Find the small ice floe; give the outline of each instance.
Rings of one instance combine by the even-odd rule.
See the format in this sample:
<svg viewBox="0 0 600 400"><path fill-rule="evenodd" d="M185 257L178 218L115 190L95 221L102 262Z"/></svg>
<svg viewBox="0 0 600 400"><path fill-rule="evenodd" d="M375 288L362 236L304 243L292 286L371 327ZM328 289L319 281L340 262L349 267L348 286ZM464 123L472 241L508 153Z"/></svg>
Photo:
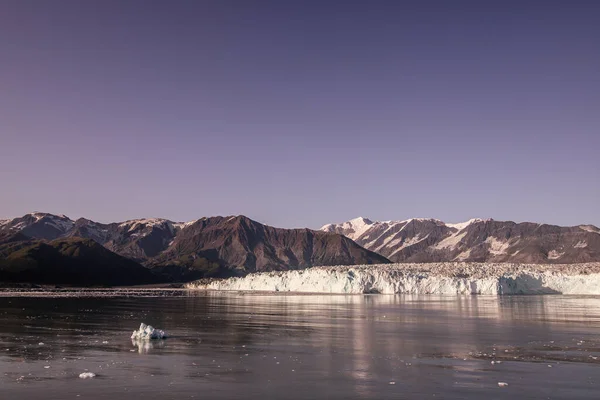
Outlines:
<svg viewBox="0 0 600 400"><path fill-rule="evenodd" d="M79 373L79 378L84 379L88 379L93 378L97 375L95 373L89 372L85 372L80 374Z"/></svg>
<svg viewBox="0 0 600 400"><path fill-rule="evenodd" d="M149 325L142 323L141 322L139 330L133 331L131 339L144 340L159 339L163 339L167 338L167 334L163 330L157 329Z"/></svg>
<svg viewBox="0 0 600 400"><path fill-rule="evenodd" d="M391 381L390 380L389 385L394 385L397 383L395 381Z"/></svg>
<svg viewBox="0 0 600 400"><path fill-rule="evenodd" d="M508 386L508 383L504 382L498 382L498 386L500 387L504 387Z"/></svg>
<svg viewBox="0 0 600 400"><path fill-rule="evenodd" d="M37 344L40 346L44 346L46 344L42 342L41 342Z"/></svg>

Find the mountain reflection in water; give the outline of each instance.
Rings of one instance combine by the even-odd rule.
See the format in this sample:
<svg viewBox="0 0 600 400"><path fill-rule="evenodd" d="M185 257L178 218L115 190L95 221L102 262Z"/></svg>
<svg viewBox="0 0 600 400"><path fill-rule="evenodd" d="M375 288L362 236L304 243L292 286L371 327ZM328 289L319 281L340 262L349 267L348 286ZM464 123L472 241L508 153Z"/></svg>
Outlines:
<svg viewBox="0 0 600 400"><path fill-rule="evenodd" d="M0 399L65 399L79 396L90 399L127 399L134 393L147 399L190 398L380 399L393 398L499 398L597 398L600 367L600 298L580 296L478 296L292 295L177 292L177 296L113 298L50 298L0 297ZM154 341L131 341L130 334L143 321L168 332L169 339ZM98 375L92 379L78 379L79 373L89 371ZM499 389L497 382L509 382L509 386Z"/></svg>

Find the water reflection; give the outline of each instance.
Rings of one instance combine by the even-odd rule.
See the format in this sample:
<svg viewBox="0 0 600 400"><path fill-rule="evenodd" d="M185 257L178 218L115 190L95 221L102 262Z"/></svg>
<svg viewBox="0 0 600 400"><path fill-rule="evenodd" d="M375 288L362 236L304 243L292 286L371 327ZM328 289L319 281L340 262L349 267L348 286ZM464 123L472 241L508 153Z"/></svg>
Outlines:
<svg viewBox="0 0 600 400"><path fill-rule="evenodd" d="M132 346L136 348L139 354L145 354L149 353L152 349L161 349L165 347L165 340L160 339L158 340L143 340L132 338L131 341Z"/></svg>
<svg viewBox="0 0 600 400"><path fill-rule="evenodd" d="M504 297L480 296L386 296L382 295L342 296L227 294L191 292L187 297L161 298L46 299L0 298L0 380L9 387L21 376L56 379L56 390L62 388L58 373L71 377L88 368L104 379L113 379L118 388L136 386L151 399L153 385L179 385L183 394L197 393L200 385L209 385L215 398L231 398L233 388L238 387L236 394L273 398L282 393L293 393L292 398L389 398L410 392L428 396L445 394L439 388L451 388L456 398L464 398L464 390L483 390L481 382L498 369L507 374L511 362L575 362L595 366L600 349L597 333L600 326L600 297L541 296ZM173 337L163 341L141 341L128 338L141 321L166 330ZM490 360L503 360L502 366L491 366ZM44 363L52 366L44 370Z"/></svg>

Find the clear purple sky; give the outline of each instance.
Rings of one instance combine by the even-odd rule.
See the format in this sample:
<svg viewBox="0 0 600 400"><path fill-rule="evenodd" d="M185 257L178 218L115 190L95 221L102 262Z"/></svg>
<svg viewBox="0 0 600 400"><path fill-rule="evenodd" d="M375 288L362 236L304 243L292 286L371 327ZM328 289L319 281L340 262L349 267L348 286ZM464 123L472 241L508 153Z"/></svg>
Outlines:
<svg viewBox="0 0 600 400"><path fill-rule="evenodd" d="M479 217L560 224L600 223L600 1L264 1L0 0L0 218L15 217L34 210L86 217L105 222L142 217L163 217L181 221L214 215L242 214L277 227L315 227L363 215L377 220L432 216L450 222Z"/></svg>

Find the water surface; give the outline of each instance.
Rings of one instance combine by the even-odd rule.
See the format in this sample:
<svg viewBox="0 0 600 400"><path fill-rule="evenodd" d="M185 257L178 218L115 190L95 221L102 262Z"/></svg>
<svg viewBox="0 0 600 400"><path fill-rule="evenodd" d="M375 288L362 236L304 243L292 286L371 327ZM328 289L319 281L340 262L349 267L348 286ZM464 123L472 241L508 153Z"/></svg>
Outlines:
<svg viewBox="0 0 600 400"><path fill-rule="evenodd" d="M223 399L417 399L432 398L455 399L600 399L600 297L555 296L460 297L361 295L278 295L190 293L178 291L177 296L96 298L0 297L0 399L131 399L132 394L145 399L175 399L198 398ZM142 321L166 330L172 337L166 340L141 343L131 342L130 334ZM92 379L80 379L78 374L88 371L98 375ZM506 382L509 386L499 387L498 382Z"/></svg>

